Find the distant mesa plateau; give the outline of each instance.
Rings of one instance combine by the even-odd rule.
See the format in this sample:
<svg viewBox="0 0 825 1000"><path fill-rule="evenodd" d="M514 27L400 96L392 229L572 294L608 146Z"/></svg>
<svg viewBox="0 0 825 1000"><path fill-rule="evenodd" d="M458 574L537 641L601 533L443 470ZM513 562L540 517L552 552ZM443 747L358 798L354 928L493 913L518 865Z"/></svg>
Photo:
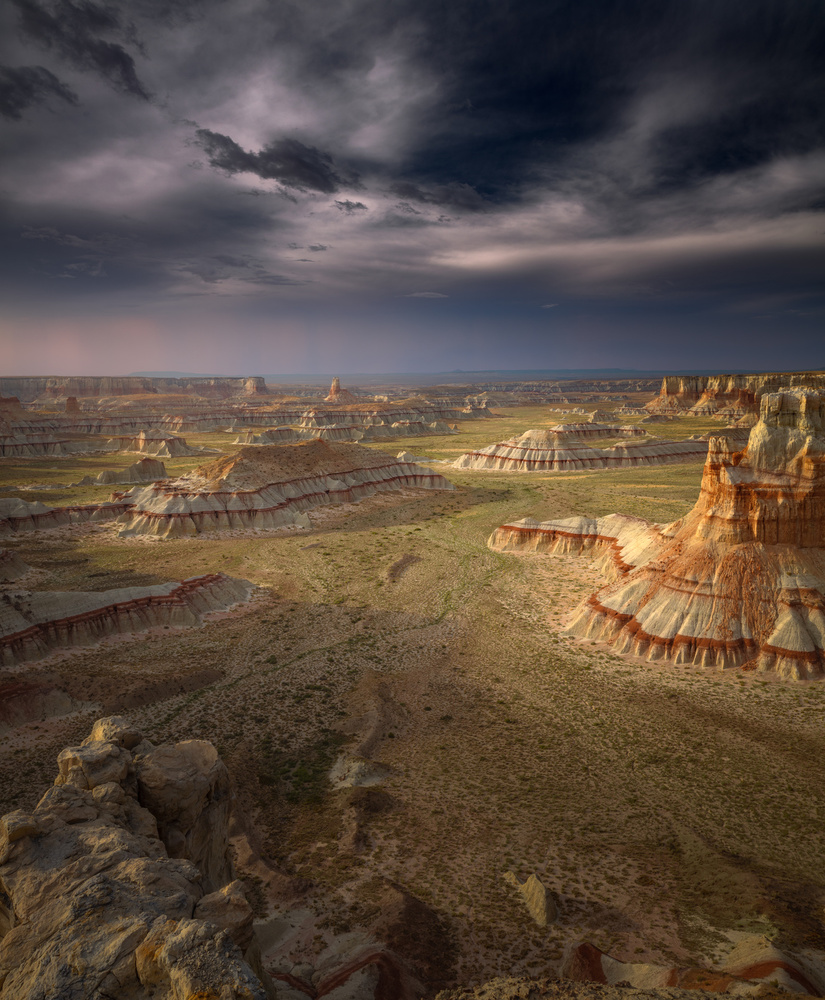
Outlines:
<svg viewBox="0 0 825 1000"><path fill-rule="evenodd" d="M0 377L0 396L15 396L24 403L40 400L75 398L75 406L79 398L168 393L194 395L216 399L227 398L234 395L255 396L266 392L266 381L259 376L237 378L211 377L164 378L131 376L105 377L65 377L55 376L9 377Z"/></svg>
<svg viewBox="0 0 825 1000"><path fill-rule="evenodd" d="M460 456L454 463L455 469L497 470L517 472L559 472L592 469L629 468L703 460L708 453L708 439L700 437L677 441L646 437L644 429L633 426L610 426L596 423L561 424L546 430L529 430L517 438L496 444ZM606 447L595 447L587 442L607 439L622 439ZM746 440L747 432L731 431L732 435Z"/></svg>
<svg viewBox="0 0 825 1000"><path fill-rule="evenodd" d="M502 526L491 536L490 545L499 551L584 552L600 557L618 579L589 598L570 626L574 634L612 644L618 651L655 659L720 667L745 666L794 678L820 677L825 673L825 396L813 390L800 389L761 395L760 419L751 431L745 449L737 451L727 436L711 438L699 499L691 513L668 526L620 515L541 522L527 520Z"/></svg>
<svg viewBox="0 0 825 1000"><path fill-rule="evenodd" d="M454 489L452 483L428 469L358 445L325 442L317 439L293 445L275 445L242 448L232 456L216 460L183 477L130 491L118 498L130 508L121 518L120 536L147 534L165 537L199 534L207 530L270 529L290 525L310 527L305 511L325 504L353 502L381 491L402 489L406 487L445 490Z"/></svg>

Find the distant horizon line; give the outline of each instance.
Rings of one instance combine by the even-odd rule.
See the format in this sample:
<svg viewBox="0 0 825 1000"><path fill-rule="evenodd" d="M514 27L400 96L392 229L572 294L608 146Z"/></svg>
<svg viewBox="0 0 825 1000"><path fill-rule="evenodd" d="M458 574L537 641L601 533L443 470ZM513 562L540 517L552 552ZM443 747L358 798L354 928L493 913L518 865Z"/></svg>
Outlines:
<svg viewBox="0 0 825 1000"><path fill-rule="evenodd" d="M489 376L544 380L548 378L594 376L625 378L679 376L691 376L785 374L800 372L821 373L825 367L784 369L770 368L685 369L665 368L645 369L629 368L486 369L466 370L460 369L432 371L358 372L320 372L247 373L238 374L173 371L135 371L122 374L92 375L88 373L20 375L6 373L0 377L5 379L64 378L197 378L262 378L267 382L304 380L311 383L330 380L335 377L345 380L382 380L401 379L411 382L419 378L431 382L438 377L445 377L454 382L459 376L475 377Z"/></svg>

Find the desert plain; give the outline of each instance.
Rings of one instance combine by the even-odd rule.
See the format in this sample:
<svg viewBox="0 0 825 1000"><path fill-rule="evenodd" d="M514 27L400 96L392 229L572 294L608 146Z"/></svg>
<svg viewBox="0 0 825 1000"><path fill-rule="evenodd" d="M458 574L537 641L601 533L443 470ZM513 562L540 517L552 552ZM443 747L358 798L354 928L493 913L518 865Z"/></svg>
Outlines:
<svg viewBox="0 0 825 1000"><path fill-rule="evenodd" d="M487 546L494 529L517 518L553 519L626 513L663 525L685 516L697 502L704 462L546 473L450 467L463 454L617 404L597 400L581 404L490 405L491 417L457 420L458 433L363 442L392 456L404 449L455 486L454 490L405 488L307 510L308 526L202 532L192 537L119 536L112 522L88 522L6 535L1 542L32 568L24 582L28 590L91 591L150 586L220 572L254 585L249 602L206 616L199 627L162 626L1 668L0 683L27 691L0 706L0 811L31 810L53 781L57 753L82 741L98 717L120 714L155 744L195 739L213 742L234 780L232 858L255 912L264 966L286 990L290 977L307 979L381 933L389 891L417 901L405 933L392 942L430 994L439 989L480 984L497 976L556 976L570 947L586 941L625 962L714 969L745 935L763 935L797 953L825 951L825 685L739 667L724 669L646 660L565 632L579 605L605 581L599 564L583 556L502 553ZM60 506L105 502L112 486L66 484L132 464L135 456L118 453L3 459L0 496ZM539 927L506 874L538 877L554 899L557 917ZM686 413L652 432L676 441L719 431L718 419ZM232 455L234 435L218 431L185 433L187 445ZM190 472L214 455L164 458L169 478ZM638 391L628 402L641 407L654 394ZM622 417L624 426L644 425L638 414Z"/></svg>

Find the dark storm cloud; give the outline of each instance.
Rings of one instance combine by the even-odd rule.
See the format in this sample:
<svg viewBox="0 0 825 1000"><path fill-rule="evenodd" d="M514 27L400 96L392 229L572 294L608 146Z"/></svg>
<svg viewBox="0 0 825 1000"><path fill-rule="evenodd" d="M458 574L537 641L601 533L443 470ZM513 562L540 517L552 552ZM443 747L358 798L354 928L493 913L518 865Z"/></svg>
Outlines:
<svg viewBox="0 0 825 1000"><path fill-rule="evenodd" d="M133 45L137 43L130 28L122 23L118 12L110 5L98 4L88 0L62 0L58 2L38 4L35 0L11 0L19 13L19 26L23 35L46 49L52 49L77 68L96 72L118 90L148 100L149 94L137 76L134 60L121 43L128 40Z"/></svg>
<svg viewBox="0 0 825 1000"><path fill-rule="evenodd" d="M346 179L337 170L331 156L317 149L290 138L275 140L256 153L247 152L230 137L202 128L196 130L196 142L205 152L212 166L232 174L247 172L254 173L262 179L274 180L293 188L330 194L338 191L341 185L348 181L352 184L355 178L351 176Z"/></svg>
<svg viewBox="0 0 825 1000"><path fill-rule="evenodd" d="M55 97L69 104L76 105L78 101L77 95L48 70L40 66L22 66L17 68L7 67L0 67L0 115L15 120L21 120L23 111L30 107L48 103L50 98Z"/></svg>
<svg viewBox="0 0 825 1000"><path fill-rule="evenodd" d="M350 214L361 211L368 211L368 207L361 202L355 202L351 200L334 201L335 207L346 214Z"/></svg>
<svg viewBox="0 0 825 1000"><path fill-rule="evenodd" d="M398 182L391 187L391 192L397 196L424 204L450 207L462 210L476 211L483 209L486 204L484 199L468 184L457 182L432 186L428 190L409 182ZM410 211L409 204L401 210Z"/></svg>
<svg viewBox="0 0 825 1000"><path fill-rule="evenodd" d="M814 292L821 246L825 144L821 95L825 90L825 8L808 0L522 0L517 4L477 0L246 0L242 10L221 0L14 0L0 15L5 64L19 68L0 77L0 112L15 120L15 142L4 159L1 187L14 193L13 221L6 232L7 277L36 304L50 297L121 294L128 313L186 296L221 296L224 303L259 295L269 303L327 303L332 317L341 297L406 304L435 287L457 317L464 296L528 302L534 317L567 323L572 296L583 302L661 302L676 314L689 299L731 312L770 297L792 316ZM311 285L294 265L312 261Z"/></svg>

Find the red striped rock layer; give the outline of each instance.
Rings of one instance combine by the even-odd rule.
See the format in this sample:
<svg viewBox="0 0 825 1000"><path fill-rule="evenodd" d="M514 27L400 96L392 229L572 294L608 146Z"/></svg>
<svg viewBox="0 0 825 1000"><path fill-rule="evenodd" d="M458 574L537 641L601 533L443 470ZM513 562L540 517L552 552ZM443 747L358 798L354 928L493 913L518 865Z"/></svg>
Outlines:
<svg viewBox="0 0 825 1000"><path fill-rule="evenodd" d="M22 531L45 530L56 528L69 524L112 520L126 512L131 506L131 502L118 499L113 502L52 508L39 502L30 502L15 498L0 498L0 535L7 535Z"/></svg>
<svg viewBox="0 0 825 1000"><path fill-rule="evenodd" d="M712 438L699 500L688 516L666 527L644 527L606 518L594 523L581 518L540 524L521 522L503 526L491 537L491 545L504 550L594 551L611 557L619 579L589 597L571 624L572 633L612 643L619 652L686 663L726 667L745 665L799 679L825 676L825 397L806 389L763 396L760 419L743 451L735 452L727 438Z"/></svg>
<svg viewBox="0 0 825 1000"><path fill-rule="evenodd" d="M784 954L768 939L758 935L742 940L733 950L720 969L707 969L696 967L670 967L638 962L624 962L587 943L580 944L571 951L564 964L563 973L565 979L578 982L591 982L609 985L625 983L637 989L653 990L675 988L716 993L755 994L774 981L784 990L819 997L825 987L822 956L798 958Z"/></svg>
<svg viewBox="0 0 825 1000"><path fill-rule="evenodd" d="M585 554L599 560L602 569L609 578L622 577L635 568L649 561L662 545L662 533L666 526L652 524L643 519L627 515L614 514L598 519L583 517L541 522L528 518L499 527L491 536L489 542L490 547L501 552L527 552L547 554Z"/></svg>
<svg viewBox="0 0 825 1000"><path fill-rule="evenodd" d="M454 464L455 468L483 469L526 472L545 471L557 472L574 470L624 468L704 460L708 447L706 439L692 438L686 441L670 441L652 438L640 441L623 442L607 448L592 447L573 435L568 435L554 430L531 430L517 438L461 455ZM612 436L618 436L614 427Z"/></svg>
<svg viewBox="0 0 825 1000"><path fill-rule="evenodd" d="M199 534L204 531L234 529L269 529L289 525L309 526L305 511L325 504L353 502L381 491L412 487L432 489L455 489L445 478L415 463L403 462L388 455L353 444L328 443L317 439L295 445L276 445L244 448L234 456L219 460L177 480L157 484L123 495L134 507L122 517L121 535L150 534L164 537Z"/></svg>
<svg viewBox="0 0 825 1000"><path fill-rule="evenodd" d="M39 659L56 649L92 645L108 635L143 631L158 626L190 626L199 624L203 614L228 608L247 599L252 591L252 584L220 574L210 574L181 582L138 588L124 588L96 593L78 592L21 592L8 594L0 609L0 661L5 665Z"/></svg>

